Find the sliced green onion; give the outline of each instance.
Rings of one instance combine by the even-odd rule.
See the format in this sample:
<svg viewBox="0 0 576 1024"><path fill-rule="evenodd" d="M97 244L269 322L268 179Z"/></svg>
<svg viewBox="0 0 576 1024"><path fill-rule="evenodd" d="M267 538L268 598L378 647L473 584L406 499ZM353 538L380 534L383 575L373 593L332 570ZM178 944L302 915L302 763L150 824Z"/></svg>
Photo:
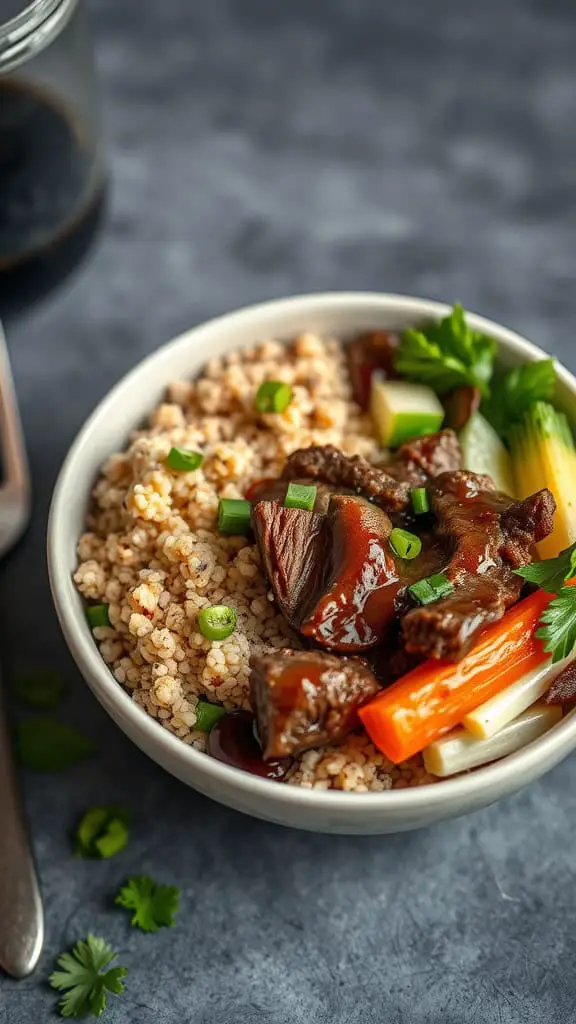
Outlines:
<svg viewBox="0 0 576 1024"><path fill-rule="evenodd" d="M393 528L390 534L390 545L395 554L403 559L410 560L416 558L420 553L422 549L422 543L419 537L412 533L406 530L398 528Z"/></svg>
<svg viewBox="0 0 576 1024"><path fill-rule="evenodd" d="M173 470L180 472L187 472L196 470L200 467L204 459L203 453L192 450L188 450L176 447L172 447L165 461L166 465Z"/></svg>
<svg viewBox="0 0 576 1024"><path fill-rule="evenodd" d="M86 617L89 624L92 629L99 627L110 626L110 622L108 612L109 604L102 603L87 607L86 612Z"/></svg>
<svg viewBox="0 0 576 1024"><path fill-rule="evenodd" d="M312 511L316 502L317 488L314 484L310 486L297 484L290 482L287 489L284 505L287 508L297 508L305 510Z"/></svg>
<svg viewBox="0 0 576 1024"><path fill-rule="evenodd" d="M430 505L426 488L424 487L419 487L417 488L413 488L410 493L411 501L414 513L418 515L426 513L430 510Z"/></svg>
<svg viewBox="0 0 576 1024"><path fill-rule="evenodd" d="M249 501L245 499L220 499L218 510L218 528L221 533L233 535L238 535L245 534L250 527L251 505Z"/></svg>
<svg viewBox="0 0 576 1024"><path fill-rule="evenodd" d="M196 722L194 728L197 730L208 733L216 723L226 712L222 706L208 702L203 700L199 700L196 709Z"/></svg>
<svg viewBox="0 0 576 1024"><path fill-rule="evenodd" d="M198 627L203 636L210 640L215 641L224 640L233 633L236 626L236 614L233 609L225 605L215 605L201 610L197 615Z"/></svg>
<svg viewBox="0 0 576 1024"><path fill-rule="evenodd" d="M271 412L278 413L282 413L291 402L293 393L290 385L284 382L270 381L265 381L258 389L255 399L255 405L258 412L263 413Z"/></svg>
<svg viewBox="0 0 576 1024"><path fill-rule="evenodd" d="M454 591L454 586L450 581L445 573L441 573L430 576L415 583L408 587L408 590L418 603L422 605L426 605L434 602L450 594Z"/></svg>

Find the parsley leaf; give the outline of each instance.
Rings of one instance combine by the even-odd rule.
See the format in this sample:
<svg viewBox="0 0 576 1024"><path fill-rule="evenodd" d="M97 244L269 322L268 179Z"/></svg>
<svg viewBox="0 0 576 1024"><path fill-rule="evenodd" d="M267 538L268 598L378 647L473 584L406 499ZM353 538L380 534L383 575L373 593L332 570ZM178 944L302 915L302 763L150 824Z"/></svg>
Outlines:
<svg viewBox="0 0 576 1024"><path fill-rule="evenodd" d="M85 941L79 940L70 952L64 953L59 957L57 963L61 970L56 970L50 975L49 982L54 989L65 993L59 1004L62 1017L77 1017L89 1014L100 1017L106 1006L107 992L118 995L124 992L123 978L128 974L126 967L116 967L102 973L104 969L117 955L104 940L89 933Z"/></svg>
<svg viewBox="0 0 576 1024"><path fill-rule="evenodd" d="M78 824L75 835L76 841L76 855L85 858L110 858L125 848L129 840L129 832L130 816L121 808L114 806L97 806L87 810L82 817Z"/></svg>
<svg viewBox="0 0 576 1024"><path fill-rule="evenodd" d="M134 912L131 919L131 924L147 932L156 932L161 926L172 926L174 922L174 916L178 911L180 892L179 887L158 884L149 876L144 875L130 878L125 886L121 888L115 900L117 904Z"/></svg>
<svg viewBox="0 0 576 1024"><path fill-rule="evenodd" d="M563 586L564 582L576 575L576 543L568 548L561 551L559 555L553 558L529 564L513 571L518 575L549 593L558 594Z"/></svg>
<svg viewBox="0 0 576 1024"><path fill-rule="evenodd" d="M52 709L58 706L66 693L66 685L64 681L56 672L49 670L32 670L15 677L12 681L11 688L18 698L24 703L32 707L44 709Z"/></svg>
<svg viewBox="0 0 576 1024"><path fill-rule="evenodd" d="M535 635L544 641L544 650L552 655L552 662L556 663L569 655L576 644L576 586L564 586L543 612L540 619L541 627L537 630Z"/></svg>
<svg viewBox="0 0 576 1024"><path fill-rule="evenodd" d="M495 340L473 329L467 324L463 308L457 303L451 313L440 321L419 329L409 328L402 333L394 364L397 371L407 379L431 386L440 395L456 387L467 384L478 387L484 396L488 394L488 386L492 373L496 347Z"/></svg>
<svg viewBox="0 0 576 1024"><path fill-rule="evenodd" d="M510 426L519 421L531 405L537 401L549 401L553 396L556 381L555 360L551 358L528 363L510 370L497 379L492 386L490 398L483 403L482 412L501 436L505 436Z"/></svg>
<svg viewBox="0 0 576 1024"><path fill-rule="evenodd" d="M15 731L15 747L20 763L26 768L38 771L57 771L68 767L96 750L95 743L74 727L48 716L36 716L17 724Z"/></svg>

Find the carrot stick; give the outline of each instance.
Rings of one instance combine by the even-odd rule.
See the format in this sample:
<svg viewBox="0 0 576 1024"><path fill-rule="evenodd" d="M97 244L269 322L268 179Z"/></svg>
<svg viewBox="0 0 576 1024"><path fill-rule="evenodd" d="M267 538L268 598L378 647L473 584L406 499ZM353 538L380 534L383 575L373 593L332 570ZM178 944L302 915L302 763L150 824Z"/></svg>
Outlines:
<svg viewBox="0 0 576 1024"><path fill-rule="evenodd" d="M414 669L360 709L360 718L373 743L394 763L399 763L419 752L431 742L459 723L466 714L550 658L544 651L542 641L534 636L542 612L553 596L542 591L537 591L510 609L500 621L487 629L472 650L458 663L429 660Z"/></svg>

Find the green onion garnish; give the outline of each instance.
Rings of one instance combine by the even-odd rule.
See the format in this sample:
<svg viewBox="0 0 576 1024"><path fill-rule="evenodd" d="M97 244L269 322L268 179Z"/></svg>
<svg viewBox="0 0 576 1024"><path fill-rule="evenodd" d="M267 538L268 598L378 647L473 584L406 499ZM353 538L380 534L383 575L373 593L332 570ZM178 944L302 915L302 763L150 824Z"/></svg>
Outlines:
<svg viewBox="0 0 576 1024"><path fill-rule="evenodd" d="M99 627L110 626L110 622L108 612L109 604L102 603L87 607L86 612L86 617L89 624L92 629Z"/></svg>
<svg viewBox="0 0 576 1024"><path fill-rule="evenodd" d="M193 471L199 468L203 461L204 457L202 453L192 450L188 450L176 447L172 447L165 461L166 465L173 470L180 472L186 472Z"/></svg>
<svg viewBox="0 0 576 1024"><path fill-rule="evenodd" d="M422 543L419 537L406 530L398 528L393 528L389 538L391 547L394 553L403 559L410 560L416 558L420 553L422 549Z"/></svg>
<svg viewBox="0 0 576 1024"><path fill-rule="evenodd" d="M236 614L233 609L225 605L215 605L201 610L197 615L198 627L203 636L210 640L215 641L224 640L233 633L236 626Z"/></svg>
<svg viewBox="0 0 576 1024"><path fill-rule="evenodd" d="M410 493L411 501L414 513L418 515L426 513L430 510L430 505L426 488L424 487L419 487L417 488L413 488Z"/></svg>
<svg viewBox="0 0 576 1024"><path fill-rule="evenodd" d="M218 528L220 532L224 534L237 535L245 534L250 527L251 505L249 501L245 499L220 499L218 510Z"/></svg>
<svg viewBox="0 0 576 1024"><path fill-rule="evenodd" d="M293 393L290 385L284 382L266 381L258 388L255 399L255 405L258 412L263 413L271 412L278 413L282 413L291 402Z"/></svg>
<svg viewBox="0 0 576 1024"><path fill-rule="evenodd" d="M287 508L297 508L305 510L312 511L316 502L317 488L314 484L310 486L297 484L290 482L287 489L284 505Z"/></svg>
<svg viewBox="0 0 576 1024"><path fill-rule="evenodd" d="M418 603L422 605L426 605L436 601L443 597L447 596L454 591L454 586L450 581L445 573L439 573L428 577L417 582L408 587L408 590Z"/></svg>
<svg viewBox="0 0 576 1024"><path fill-rule="evenodd" d="M226 712L222 706L208 702L203 700L199 700L196 709L196 722L194 728L197 730L208 733L216 723Z"/></svg>

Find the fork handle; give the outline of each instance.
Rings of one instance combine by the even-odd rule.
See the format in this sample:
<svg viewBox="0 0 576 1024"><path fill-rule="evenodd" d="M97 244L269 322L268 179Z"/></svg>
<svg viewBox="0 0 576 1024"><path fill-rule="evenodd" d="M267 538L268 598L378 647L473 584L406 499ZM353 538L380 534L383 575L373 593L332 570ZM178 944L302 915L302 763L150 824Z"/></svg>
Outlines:
<svg viewBox="0 0 576 1024"><path fill-rule="evenodd" d="M43 916L40 892L15 771L6 716L0 692L0 966L9 974L17 978L24 977L34 969L39 958L43 942Z"/></svg>

